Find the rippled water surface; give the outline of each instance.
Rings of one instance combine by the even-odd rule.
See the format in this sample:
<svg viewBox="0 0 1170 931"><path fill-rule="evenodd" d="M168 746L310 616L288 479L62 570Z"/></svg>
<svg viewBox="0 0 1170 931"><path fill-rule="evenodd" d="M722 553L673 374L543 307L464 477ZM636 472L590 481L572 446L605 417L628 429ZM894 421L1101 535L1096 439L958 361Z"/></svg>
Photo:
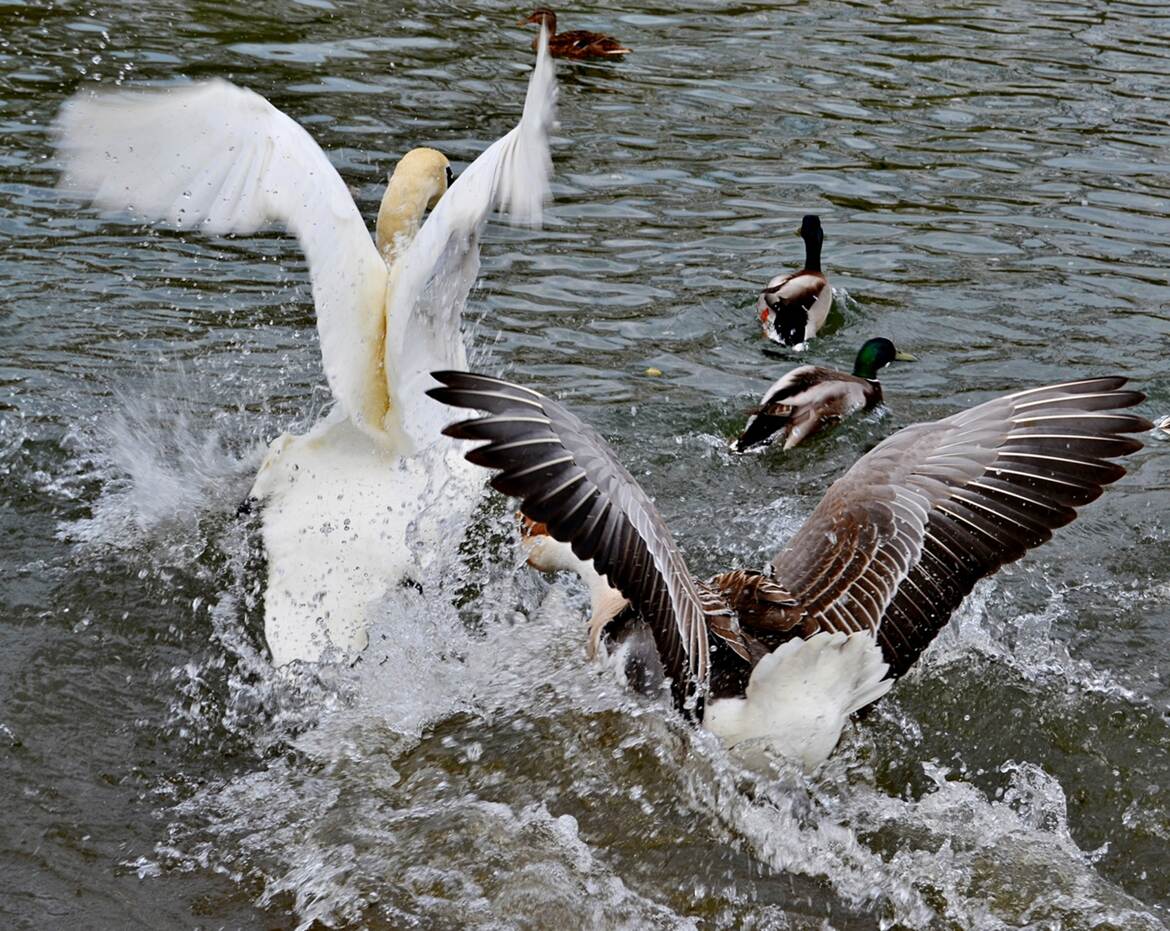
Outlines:
<svg viewBox="0 0 1170 931"><path fill-rule="evenodd" d="M277 234L214 240L104 219L55 194L47 126L64 98L84 86L224 76L258 91L305 124L335 162L371 222L388 168L410 146L437 145L461 168L517 119L532 56L514 4L159 3L0 5L0 444L3 599L0 621L0 923L7 927L272 927L1163 928L1170 924L1170 543L1166 444L1152 437L1123 480L1051 543L978 589L934 647L816 776L746 774L717 745L582 661L584 596L571 580L541 580L516 564L505 505L489 505L469 546L492 537L484 565L462 570L461 613L431 586L388 596L368 653L356 667L275 672L264 657L255 523L235 514L268 439L311 422L327 404L304 262L294 242ZM1123 372L1150 395L1143 414L1170 414L1170 10L1158 2L882 2L564 8L561 26L611 30L636 50L624 62L562 65L554 205L541 232L492 227L469 315L477 362L568 399L607 435L659 503L697 572L765 561L849 462L899 425L957 410L1000 390L1083 374ZM820 213L837 301L829 330L803 357L846 366L864 338L887 334L922 360L884 376L888 408L791 453L729 458L723 447L757 394L791 362L764 355L751 310L760 285L801 258L791 231L803 212Z"/></svg>

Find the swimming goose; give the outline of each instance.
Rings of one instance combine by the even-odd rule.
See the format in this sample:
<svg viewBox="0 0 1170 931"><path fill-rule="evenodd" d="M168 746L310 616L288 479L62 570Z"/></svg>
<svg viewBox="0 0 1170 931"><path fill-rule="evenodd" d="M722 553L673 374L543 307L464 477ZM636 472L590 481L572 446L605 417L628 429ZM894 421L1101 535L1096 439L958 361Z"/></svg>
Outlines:
<svg viewBox="0 0 1170 931"><path fill-rule="evenodd" d="M775 432L783 431L785 439L783 448L788 451L810 436L860 411L871 409L882 401L882 389L876 375L880 369L894 361L916 361L915 357L899 350L887 338L876 338L867 341L858 352L852 374L817 366L805 365L793 369L780 378L766 391L760 404L749 418L742 433L731 445L732 451L741 452L770 441Z"/></svg>
<svg viewBox="0 0 1170 931"><path fill-rule="evenodd" d="M550 53L555 57L582 59L587 58L605 58L623 55L629 53L631 49L624 47L620 41L610 36L589 31L579 30L556 34L556 13L549 8L541 7L533 11L527 19L522 19L517 25L537 24L547 30ZM538 38L533 38L533 50L537 47Z"/></svg>
<svg viewBox="0 0 1170 931"><path fill-rule="evenodd" d="M828 757L850 715L880 698L920 655L978 580L1041 544L1126 471L1112 460L1141 448L1130 435L1151 427L1142 417L1118 412L1145 399L1121 377L1094 378L1017 391L942 419L905 428L874 448L832 485L812 514L763 571L734 569L701 581L693 577L655 506L600 436L559 403L527 388L486 376L445 370L428 394L447 405L489 412L445 428L451 438L488 442L466 452L467 461L499 472L490 482L499 492L521 498L520 510L607 578L649 627L676 706L738 749L768 748L811 769Z"/></svg>
<svg viewBox="0 0 1170 931"><path fill-rule="evenodd" d="M832 304L832 291L827 278L821 269L821 252L824 236L819 217L806 214L797 233L804 241L806 253L804 266L800 271L786 276L778 276L772 279L761 293L757 303L757 313L764 335L771 340L784 345L795 346L814 337L823 326Z"/></svg>
<svg viewBox="0 0 1170 931"><path fill-rule="evenodd" d="M319 660L326 651L351 657L367 644L367 609L398 580L414 576L436 539L458 533L477 496L471 468L437 443L441 412L422 395L434 364L464 366L467 357L460 329L462 310L479 269L479 236L492 209L506 209L514 222L538 225L552 170L548 144L556 92L552 65L543 38L518 126L486 149L452 184L447 159L433 149L413 149L398 163L381 203L373 240L342 178L304 128L255 93L219 79L163 91L80 94L65 104L55 126L64 187L88 197L98 206L213 234L245 234L280 225L296 236L308 260L325 376L334 398L334 408L305 435L284 434L272 442L250 492L259 501L268 572L265 600L265 633L274 664Z"/></svg>

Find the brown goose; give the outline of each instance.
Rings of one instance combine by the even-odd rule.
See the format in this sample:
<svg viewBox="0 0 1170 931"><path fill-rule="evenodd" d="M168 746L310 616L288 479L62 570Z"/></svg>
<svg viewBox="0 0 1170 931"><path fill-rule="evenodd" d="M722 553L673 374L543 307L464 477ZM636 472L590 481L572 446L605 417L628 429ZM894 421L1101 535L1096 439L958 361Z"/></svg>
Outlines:
<svg viewBox="0 0 1170 931"><path fill-rule="evenodd" d="M490 482L498 491L521 498L521 511L608 579L648 626L677 707L722 737L729 746L765 746L810 768L828 758L849 715L881 697L920 655L977 581L1041 544L1126 471L1112 460L1141 448L1129 435L1150 429L1144 418L1120 411L1145 399L1121 377L1095 378L1018 391L940 420L906 427L873 449L833 484L807 521L763 572L736 569L699 582L691 573L654 505L600 436L562 405L532 390L488 376L438 371L430 396L451 406L487 411L489 415L451 424L443 433L458 439L489 441L465 453L468 461L500 472Z"/></svg>
<svg viewBox="0 0 1170 931"><path fill-rule="evenodd" d="M882 401L882 389L876 375L880 369L894 361L916 361L914 356L898 350L890 340L878 337L865 342L858 353L852 374L812 365L799 366L778 379L765 393L760 404L749 418L742 433L730 446L733 451L742 452L770 441L775 432L784 431L784 450L791 449L808 437L860 411L871 409Z"/></svg>
<svg viewBox="0 0 1170 931"><path fill-rule="evenodd" d="M794 346L813 338L824 324L832 304L832 291L827 278L821 269L821 250L825 236L818 216L806 214L797 233L805 243L806 255L803 269L792 274L773 278L761 293L757 303L757 312L764 335L772 341L789 346Z"/></svg>
<svg viewBox="0 0 1170 931"><path fill-rule="evenodd" d="M556 34L556 13L548 8L542 7L534 10L527 19L522 19L517 25L535 24L544 26L548 33L548 46L550 54L555 57L582 59L587 58L607 58L627 54L632 50L624 47L620 41L610 36L589 31L579 30ZM537 48L538 38L534 38L532 45L534 52Z"/></svg>

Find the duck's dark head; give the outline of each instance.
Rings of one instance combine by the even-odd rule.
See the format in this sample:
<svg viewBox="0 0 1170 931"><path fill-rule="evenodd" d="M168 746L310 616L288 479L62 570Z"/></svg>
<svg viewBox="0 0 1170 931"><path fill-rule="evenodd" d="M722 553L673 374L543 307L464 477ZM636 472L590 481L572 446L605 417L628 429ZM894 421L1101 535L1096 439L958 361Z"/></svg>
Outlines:
<svg viewBox="0 0 1170 931"><path fill-rule="evenodd" d="M877 379L877 371L894 361L917 361L916 357L908 353L898 350L893 342L888 339L879 337L868 340L860 349L856 358L853 374L858 377L865 378L872 381Z"/></svg>
<svg viewBox="0 0 1170 931"><path fill-rule="evenodd" d="M549 36L554 35L556 30L556 13L547 7L538 7L525 19L523 19L517 24L521 26L531 24L543 25L547 29Z"/></svg>
<svg viewBox="0 0 1170 931"><path fill-rule="evenodd" d="M807 243L814 241L819 244L823 242L824 237L823 233L823 229L818 215L804 215L802 219L801 226L796 233Z"/></svg>

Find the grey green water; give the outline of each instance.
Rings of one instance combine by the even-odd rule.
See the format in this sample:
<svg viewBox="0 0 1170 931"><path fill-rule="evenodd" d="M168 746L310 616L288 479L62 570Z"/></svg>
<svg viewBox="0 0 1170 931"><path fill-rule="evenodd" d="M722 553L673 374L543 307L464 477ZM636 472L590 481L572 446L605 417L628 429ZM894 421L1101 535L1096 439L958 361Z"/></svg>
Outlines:
<svg viewBox="0 0 1170 931"><path fill-rule="evenodd" d="M262 654L255 525L234 515L268 438L311 422L326 403L304 264L294 242L277 235L212 240L103 220L54 193L47 125L65 97L85 86L224 76L257 90L305 124L330 155L371 220L389 167L407 147L435 144L461 167L516 121L531 58L515 4L159 3L0 4L0 574L0 923L6 927L741 928L1162 928L1170 924L1170 545L1167 444L1152 437L1127 477L1041 551L980 587L936 645L814 778L750 776L715 746L582 661L584 597L570 581L534 579L497 540L462 611L409 590L388 597L369 655L355 668L277 674ZM562 64L554 203L539 233L493 226L470 312L477 362L567 398L608 436L658 502L697 572L762 561L799 523L835 475L889 431L1019 386L1087 374L1123 372L1150 395L1143 414L1170 414L1170 10L1158 2L884 2L582 7L562 10L563 27L606 28L636 49L624 63ZM888 409L791 453L729 458L723 447L757 394L790 363L764 356L751 311L760 284L801 257L791 230L802 213L819 212L827 230L826 265L838 292L831 328L803 357L846 365L864 338L887 334L922 360L887 372ZM505 538L508 512L497 504L480 533Z"/></svg>

